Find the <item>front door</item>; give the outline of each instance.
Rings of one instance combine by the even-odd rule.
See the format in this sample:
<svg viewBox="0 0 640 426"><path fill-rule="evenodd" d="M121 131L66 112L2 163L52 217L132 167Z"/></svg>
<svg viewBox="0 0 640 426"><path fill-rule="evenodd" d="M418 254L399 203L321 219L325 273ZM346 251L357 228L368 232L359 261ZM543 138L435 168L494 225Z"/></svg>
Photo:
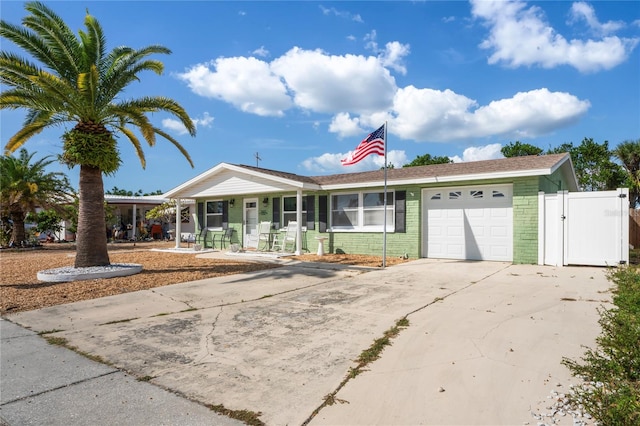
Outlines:
<svg viewBox="0 0 640 426"><path fill-rule="evenodd" d="M243 200L243 248L257 248L258 240L258 198L248 198Z"/></svg>

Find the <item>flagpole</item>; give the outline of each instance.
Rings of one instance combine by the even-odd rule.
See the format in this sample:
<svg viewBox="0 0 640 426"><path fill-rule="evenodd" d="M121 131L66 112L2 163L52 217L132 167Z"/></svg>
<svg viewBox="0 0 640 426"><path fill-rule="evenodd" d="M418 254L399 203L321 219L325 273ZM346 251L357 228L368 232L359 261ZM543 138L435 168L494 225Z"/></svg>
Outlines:
<svg viewBox="0 0 640 426"><path fill-rule="evenodd" d="M383 232L383 248L382 267L385 268L386 266L386 256L387 222L387 143L388 145L387 136L387 121L385 121L384 134L384 209Z"/></svg>

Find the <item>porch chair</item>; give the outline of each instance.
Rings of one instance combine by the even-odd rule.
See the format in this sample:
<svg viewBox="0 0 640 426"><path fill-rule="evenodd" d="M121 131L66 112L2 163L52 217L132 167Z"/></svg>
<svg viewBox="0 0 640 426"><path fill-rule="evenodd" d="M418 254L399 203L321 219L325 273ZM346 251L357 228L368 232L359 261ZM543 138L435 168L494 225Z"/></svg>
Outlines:
<svg viewBox="0 0 640 426"><path fill-rule="evenodd" d="M296 245L298 227L296 221L290 221L286 227L285 232L280 241L278 245L281 251L286 252L288 246L291 246L291 252L295 251Z"/></svg>
<svg viewBox="0 0 640 426"><path fill-rule="evenodd" d="M220 234L220 239L219 243L221 249L225 247L225 243L231 244L231 241L233 236L234 230L235 232L234 228L228 228L223 232L225 233ZM215 239L214 241L214 247L215 245Z"/></svg>
<svg viewBox="0 0 640 426"><path fill-rule="evenodd" d="M265 251L269 250L271 241L271 221L264 221L259 223L258 238L258 250L262 250L261 249Z"/></svg>
<svg viewBox="0 0 640 426"><path fill-rule="evenodd" d="M203 228L197 236L196 235L195 242L197 244L201 244L202 248L206 248L206 237L208 232L209 232L207 228Z"/></svg>

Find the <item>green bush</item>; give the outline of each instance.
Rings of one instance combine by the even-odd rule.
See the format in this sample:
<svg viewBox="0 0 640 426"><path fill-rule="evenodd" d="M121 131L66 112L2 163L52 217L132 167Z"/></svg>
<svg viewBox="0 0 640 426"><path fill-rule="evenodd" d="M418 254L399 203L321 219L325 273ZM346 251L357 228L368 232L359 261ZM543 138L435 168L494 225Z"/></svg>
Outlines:
<svg viewBox="0 0 640 426"><path fill-rule="evenodd" d="M569 368L574 376L580 377L585 381L585 385L574 388L572 399L575 404L582 404L587 412L601 425L640 425L640 270L636 267L619 268L609 274L609 278L615 285L613 299L614 307L608 310L599 309L601 333L596 340L597 347L586 351L580 362L564 358L562 363Z"/></svg>

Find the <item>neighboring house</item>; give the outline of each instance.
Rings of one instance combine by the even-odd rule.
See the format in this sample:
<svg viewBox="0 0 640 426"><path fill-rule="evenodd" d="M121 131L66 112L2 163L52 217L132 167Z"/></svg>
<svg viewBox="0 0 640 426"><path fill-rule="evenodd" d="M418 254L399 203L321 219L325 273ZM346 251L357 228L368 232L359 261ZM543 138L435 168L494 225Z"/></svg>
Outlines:
<svg viewBox="0 0 640 426"><path fill-rule="evenodd" d="M115 225L119 228L124 226L124 236L121 236L122 239L134 239L139 237L144 231L140 228L144 227L149 233L150 238L151 225L155 222L161 227L160 221L146 221L146 214L154 208L170 200L162 196L124 196L105 194L104 198L107 205L113 209L111 213L113 217L112 223L107 225L111 228ZM182 232L189 233L193 233L195 228L191 216L193 204L185 206L183 202L181 224ZM175 232L175 217L172 217L172 222L169 226L169 231Z"/></svg>
<svg viewBox="0 0 640 426"><path fill-rule="evenodd" d="M553 193L562 190L577 191L577 182L569 153L391 169L387 169L386 256L397 256L506 261L531 264L538 263L538 192ZM206 228L205 246L211 246L213 237L230 227L235 229L234 241L244 247L255 247L255 232L260 221L271 221L275 230L296 219L301 230L297 252L317 250L317 236L327 237L324 251L381 255L383 246L385 172L381 170L320 176L304 176L249 166L221 163L164 194L163 198L176 199L179 207L188 199L196 202L196 233Z"/></svg>

